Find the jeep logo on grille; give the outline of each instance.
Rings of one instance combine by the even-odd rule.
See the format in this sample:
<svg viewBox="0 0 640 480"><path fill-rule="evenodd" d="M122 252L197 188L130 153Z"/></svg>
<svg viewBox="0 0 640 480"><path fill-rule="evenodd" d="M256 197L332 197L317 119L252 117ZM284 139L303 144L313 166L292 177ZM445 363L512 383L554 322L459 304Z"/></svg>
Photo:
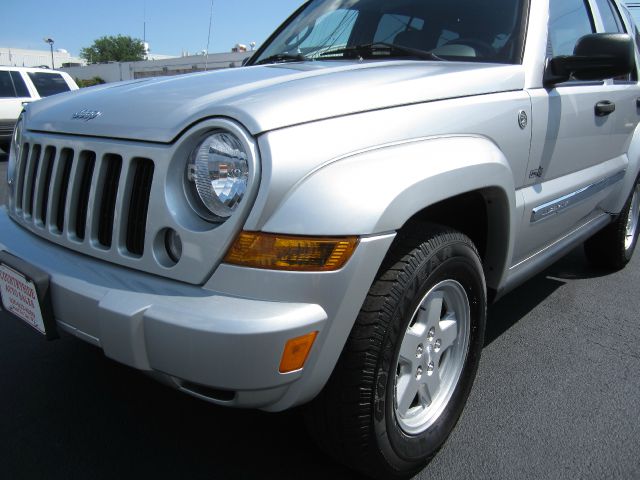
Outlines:
<svg viewBox="0 0 640 480"><path fill-rule="evenodd" d="M72 115L72 119L82 120L87 121L94 119L102 115L102 112L95 110L83 109L82 111L76 112Z"/></svg>

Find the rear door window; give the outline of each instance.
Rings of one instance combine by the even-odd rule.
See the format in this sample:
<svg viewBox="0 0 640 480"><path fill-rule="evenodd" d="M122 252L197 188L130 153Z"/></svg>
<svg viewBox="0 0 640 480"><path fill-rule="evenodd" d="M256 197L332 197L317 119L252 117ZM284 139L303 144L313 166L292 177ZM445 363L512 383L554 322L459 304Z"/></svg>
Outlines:
<svg viewBox="0 0 640 480"><path fill-rule="evenodd" d="M28 74L40 96L45 97L64 92L71 90L68 85L62 76L62 75L54 73L34 72L27 73Z"/></svg>
<svg viewBox="0 0 640 480"><path fill-rule="evenodd" d="M16 71L11 71L10 73L16 93L17 97L29 97L31 96L25 83L20 73Z"/></svg>
<svg viewBox="0 0 640 480"><path fill-rule="evenodd" d="M0 98L15 98L16 95L10 75L8 71L0 71Z"/></svg>

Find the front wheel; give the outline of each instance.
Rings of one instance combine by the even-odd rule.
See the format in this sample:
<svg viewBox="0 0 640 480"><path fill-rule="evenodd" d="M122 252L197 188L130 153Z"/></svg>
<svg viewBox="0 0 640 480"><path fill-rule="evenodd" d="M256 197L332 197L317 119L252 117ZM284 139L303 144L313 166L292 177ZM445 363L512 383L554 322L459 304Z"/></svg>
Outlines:
<svg viewBox="0 0 640 480"><path fill-rule="evenodd" d="M486 289L479 255L470 239L460 233L429 225L408 236L400 234L371 288L332 376L324 390L307 410L307 419L312 432L322 446L341 461L365 474L379 478L408 478L424 467L442 445L454 427L463 409L475 376L483 343L486 314Z"/></svg>

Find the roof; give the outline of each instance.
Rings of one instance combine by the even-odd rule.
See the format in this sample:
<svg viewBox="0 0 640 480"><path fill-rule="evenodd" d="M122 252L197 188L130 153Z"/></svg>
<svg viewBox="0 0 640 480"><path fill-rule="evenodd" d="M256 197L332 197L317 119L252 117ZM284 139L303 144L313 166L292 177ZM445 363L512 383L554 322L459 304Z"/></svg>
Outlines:
<svg viewBox="0 0 640 480"><path fill-rule="evenodd" d="M62 73L62 72L48 68L28 67L22 67L12 66L0 65L0 70L7 70L27 72L49 72Z"/></svg>

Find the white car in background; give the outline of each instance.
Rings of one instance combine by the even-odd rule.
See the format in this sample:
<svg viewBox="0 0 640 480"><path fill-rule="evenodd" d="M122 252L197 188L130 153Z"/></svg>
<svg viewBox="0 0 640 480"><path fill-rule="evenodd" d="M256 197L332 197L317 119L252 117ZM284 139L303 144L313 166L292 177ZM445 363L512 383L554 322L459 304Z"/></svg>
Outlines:
<svg viewBox="0 0 640 480"><path fill-rule="evenodd" d="M0 146L6 153L9 147L11 135L18 117L23 108L23 103L29 102L60 93L79 89L74 81L67 73L41 68L33 68L0 66Z"/></svg>

